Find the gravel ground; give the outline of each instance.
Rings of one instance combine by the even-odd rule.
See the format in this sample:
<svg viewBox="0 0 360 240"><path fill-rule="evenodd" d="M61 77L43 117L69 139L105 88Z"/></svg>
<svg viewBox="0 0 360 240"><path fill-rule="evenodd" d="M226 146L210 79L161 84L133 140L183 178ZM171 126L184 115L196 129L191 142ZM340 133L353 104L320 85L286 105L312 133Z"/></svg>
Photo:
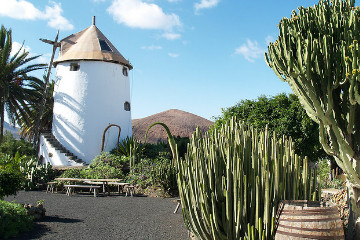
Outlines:
<svg viewBox="0 0 360 240"><path fill-rule="evenodd" d="M123 195L100 196L95 199L92 194L73 194L73 196L69 197L62 193L47 193L43 191L33 191L29 192L21 191L17 195L5 198L8 201L14 201L18 203L27 203L35 205L38 200L44 200L44 206L46 209L46 217L39 221L35 222L34 227L30 232L23 233L14 239L47 239L51 240L78 239L84 239L89 240L96 239L132 239L136 240L147 239L164 239L169 240L174 239L179 240L184 239L188 239L187 231L184 225L182 216L181 209L175 214L172 214L177 204L175 199L166 199L137 196L133 197L126 197Z"/></svg>

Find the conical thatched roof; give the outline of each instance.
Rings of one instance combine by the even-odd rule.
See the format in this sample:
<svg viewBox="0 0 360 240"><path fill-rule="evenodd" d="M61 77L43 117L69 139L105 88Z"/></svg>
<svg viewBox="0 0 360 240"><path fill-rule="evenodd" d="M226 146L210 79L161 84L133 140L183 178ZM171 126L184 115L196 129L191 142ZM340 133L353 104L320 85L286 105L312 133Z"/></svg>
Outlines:
<svg viewBox="0 0 360 240"><path fill-rule="evenodd" d="M121 54L114 46L95 25L93 25L75 34L73 34L61 40L61 47L59 57L54 63L54 65L61 62L79 60L88 60L103 61L112 62L124 65L131 69L133 68L129 61L124 58Z"/></svg>
<svg viewBox="0 0 360 240"><path fill-rule="evenodd" d="M213 122L199 116L183 111L175 109L172 109L140 119L132 119L133 131L133 137L134 137L144 143L145 138L145 134L147 129L152 123L157 122L162 122L166 124L169 128L173 136L190 137L197 127L204 133L206 132L213 123ZM150 129L148 136L147 142L152 143L156 143L160 141L167 141L167 135L163 127L159 126L155 126Z"/></svg>

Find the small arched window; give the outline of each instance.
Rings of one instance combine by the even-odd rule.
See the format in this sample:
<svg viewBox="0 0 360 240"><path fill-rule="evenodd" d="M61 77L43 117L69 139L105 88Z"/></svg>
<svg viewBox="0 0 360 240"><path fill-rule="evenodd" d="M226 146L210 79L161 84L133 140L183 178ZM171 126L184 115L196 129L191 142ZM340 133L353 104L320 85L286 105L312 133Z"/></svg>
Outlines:
<svg viewBox="0 0 360 240"><path fill-rule="evenodd" d="M128 76L128 69L125 67L124 66L122 71L124 76Z"/></svg>
<svg viewBox="0 0 360 240"><path fill-rule="evenodd" d="M130 111L131 107L130 108L130 104L127 100L124 104L124 110L126 111Z"/></svg>

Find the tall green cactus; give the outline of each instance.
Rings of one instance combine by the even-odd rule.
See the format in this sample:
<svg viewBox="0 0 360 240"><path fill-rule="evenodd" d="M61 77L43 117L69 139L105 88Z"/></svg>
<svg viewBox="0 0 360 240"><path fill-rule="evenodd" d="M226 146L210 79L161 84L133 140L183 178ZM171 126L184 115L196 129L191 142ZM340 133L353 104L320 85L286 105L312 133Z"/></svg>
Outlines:
<svg viewBox="0 0 360 240"><path fill-rule="evenodd" d="M279 201L283 199L318 199L320 195L316 194L317 184L315 177L316 173L308 166L308 159L301 160L294 152L292 142L284 137L278 140L274 137L270 138L268 130L259 133L250 126L238 124L235 120L231 120L219 130L215 130L203 138L199 130L194 133L185 158L178 161L178 186L183 209L184 220L187 228L200 239L271 239L274 228L274 221Z"/></svg>
<svg viewBox="0 0 360 240"><path fill-rule="evenodd" d="M287 82L297 96L310 117L319 124L320 141L325 151L334 157L337 163L346 173L354 217L357 221L360 229L360 209L356 204L360 199L360 89L360 57L359 53L360 29L360 14L359 7L355 7L355 0L337 0L331 1L323 0L313 7L305 8L300 6L297 12L293 11L290 19L284 17L279 24L279 35L276 41L268 45L268 51L265 55L266 61L280 79ZM358 235L360 239L360 230Z"/></svg>

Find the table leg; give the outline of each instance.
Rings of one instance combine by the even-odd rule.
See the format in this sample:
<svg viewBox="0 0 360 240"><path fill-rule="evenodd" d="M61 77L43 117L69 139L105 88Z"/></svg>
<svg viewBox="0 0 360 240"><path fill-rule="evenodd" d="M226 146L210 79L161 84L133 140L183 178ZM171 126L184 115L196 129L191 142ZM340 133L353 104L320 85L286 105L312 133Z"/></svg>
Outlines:
<svg viewBox="0 0 360 240"><path fill-rule="evenodd" d="M179 200L176 201L178 202L174 212L174 214L177 212L181 204L181 201Z"/></svg>
<svg viewBox="0 0 360 240"><path fill-rule="evenodd" d="M107 190L108 190L108 194L110 197L110 188L107 182L105 182Z"/></svg>

